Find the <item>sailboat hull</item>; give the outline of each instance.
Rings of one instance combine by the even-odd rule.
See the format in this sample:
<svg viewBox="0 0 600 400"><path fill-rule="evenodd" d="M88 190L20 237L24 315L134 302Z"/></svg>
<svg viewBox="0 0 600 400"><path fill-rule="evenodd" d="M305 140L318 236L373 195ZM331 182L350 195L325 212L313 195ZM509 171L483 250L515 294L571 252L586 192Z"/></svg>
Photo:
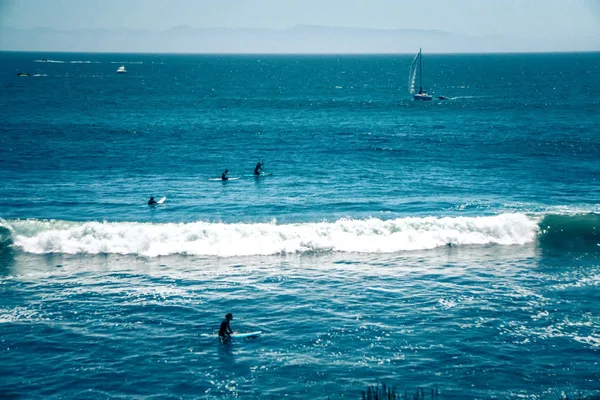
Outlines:
<svg viewBox="0 0 600 400"><path fill-rule="evenodd" d="M428 101L432 100L433 96L428 94L423 93L421 94L415 94L413 97L414 100L419 100Z"/></svg>

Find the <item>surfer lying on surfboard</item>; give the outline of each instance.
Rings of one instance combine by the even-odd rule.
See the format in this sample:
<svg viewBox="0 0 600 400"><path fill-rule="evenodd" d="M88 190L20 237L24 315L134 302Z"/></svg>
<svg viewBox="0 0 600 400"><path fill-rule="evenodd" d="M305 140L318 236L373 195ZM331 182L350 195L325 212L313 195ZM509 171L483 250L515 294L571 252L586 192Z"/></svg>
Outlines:
<svg viewBox="0 0 600 400"><path fill-rule="evenodd" d="M230 322L233 318L233 317L232 313L227 313L224 320L221 323L218 335L222 343L226 343L230 341L231 339L231 335L233 332L230 326Z"/></svg>
<svg viewBox="0 0 600 400"><path fill-rule="evenodd" d="M166 197L164 197L157 201L153 199L155 198L153 197L152 196L148 202L149 207L150 206L154 206L160 204L161 204L165 201Z"/></svg>

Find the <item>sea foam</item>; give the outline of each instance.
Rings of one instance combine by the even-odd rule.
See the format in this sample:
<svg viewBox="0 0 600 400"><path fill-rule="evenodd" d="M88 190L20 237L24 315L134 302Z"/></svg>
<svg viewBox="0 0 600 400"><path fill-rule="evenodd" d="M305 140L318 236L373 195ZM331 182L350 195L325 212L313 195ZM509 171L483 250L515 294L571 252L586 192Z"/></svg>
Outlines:
<svg viewBox="0 0 600 400"><path fill-rule="evenodd" d="M80 222L28 220L3 221L2 225L11 232L13 246L29 253L104 254L132 254L152 257L175 254L221 256L225 257L330 251L339 252L384 253L429 249L449 245L520 245L533 242L539 230L537 219L521 214L502 214L494 216L470 217L409 217L387 220L373 218L360 220L342 219L332 222L283 224L271 223L225 223L203 222L158 224L133 222Z"/></svg>

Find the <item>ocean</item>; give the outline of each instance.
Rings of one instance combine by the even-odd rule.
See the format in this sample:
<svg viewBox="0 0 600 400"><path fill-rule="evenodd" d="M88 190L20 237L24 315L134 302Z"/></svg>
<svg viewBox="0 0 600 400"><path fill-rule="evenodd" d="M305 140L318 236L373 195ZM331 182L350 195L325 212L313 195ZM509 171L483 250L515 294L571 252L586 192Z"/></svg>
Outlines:
<svg viewBox="0 0 600 400"><path fill-rule="evenodd" d="M597 393L600 383L600 53L448 55L427 54L423 53L423 85L437 96L430 102L413 101L407 90L409 68L414 55L201 55L38 53L0 52L0 398L279 399L358 399L367 385L383 382L410 396L419 389L439 392L439 399L548 399ZM262 331L261 336L220 344L216 335L225 313L233 312L233 331ZM259 161L270 176L252 177ZM167 199L159 206L147 206L150 196ZM226 168L234 181L215 181ZM115 73L124 64L127 74Z"/></svg>

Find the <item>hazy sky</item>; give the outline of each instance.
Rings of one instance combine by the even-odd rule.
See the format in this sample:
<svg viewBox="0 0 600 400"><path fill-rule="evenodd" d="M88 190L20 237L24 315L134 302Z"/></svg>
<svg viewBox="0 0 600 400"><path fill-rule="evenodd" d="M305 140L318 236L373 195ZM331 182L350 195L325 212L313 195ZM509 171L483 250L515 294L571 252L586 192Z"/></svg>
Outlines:
<svg viewBox="0 0 600 400"><path fill-rule="evenodd" d="M60 29L101 28L123 28L163 30L180 25L188 25L194 27L259 27L281 29L303 24L391 29L437 29L453 33L477 36L496 35L551 39L556 38L576 38L600 34L600 0L0 0L0 26L17 28L50 27Z"/></svg>

